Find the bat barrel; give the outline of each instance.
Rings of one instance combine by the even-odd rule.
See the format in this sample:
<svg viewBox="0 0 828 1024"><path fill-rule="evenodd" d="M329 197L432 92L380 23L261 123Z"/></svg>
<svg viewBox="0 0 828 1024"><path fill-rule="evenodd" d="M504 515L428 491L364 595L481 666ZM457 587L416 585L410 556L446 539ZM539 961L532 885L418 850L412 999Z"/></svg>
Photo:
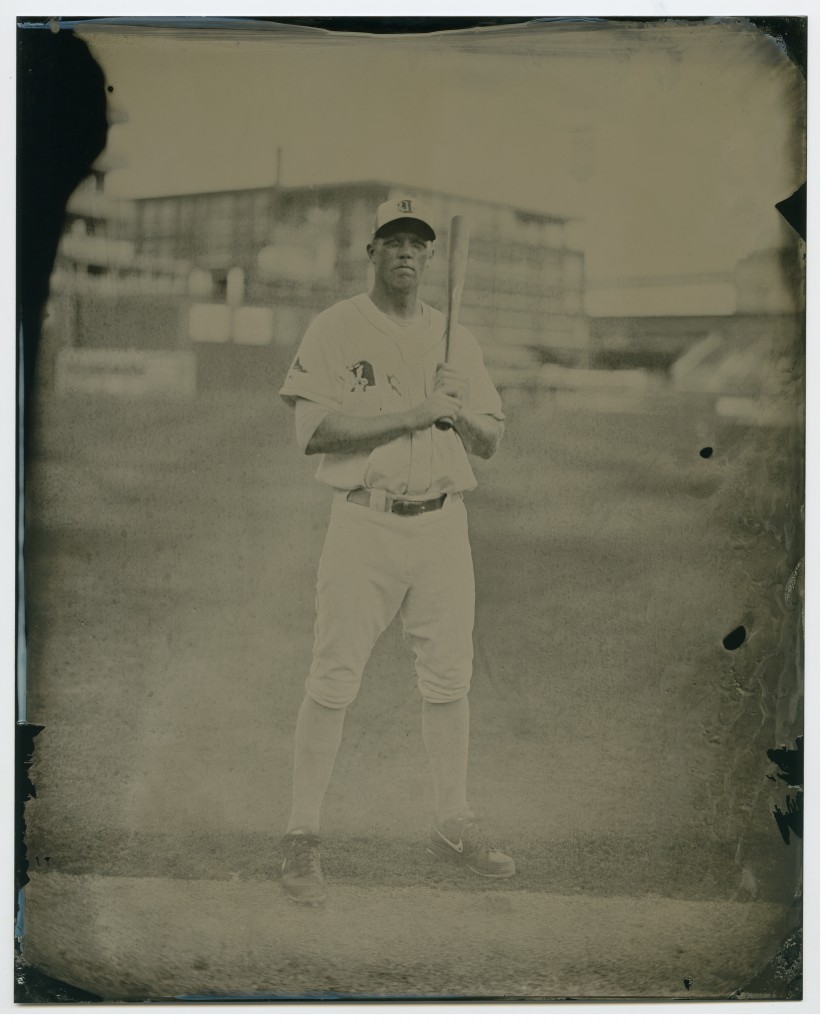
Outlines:
<svg viewBox="0 0 828 1024"><path fill-rule="evenodd" d="M452 336L458 322L468 260L469 232L467 221L461 214L451 219L448 240L447 303L447 318L444 362L450 363ZM448 420L439 420L436 425L441 430L451 429L452 423Z"/></svg>
<svg viewBox="0 0 828 1024"><path fill-rule="evenodd" d="M450 224L448 240L447 308L447 325L445 361L449 362L452 331L458 322L468 260L469 238L469 228L465 217L461 215L453 216Z"/></svg>

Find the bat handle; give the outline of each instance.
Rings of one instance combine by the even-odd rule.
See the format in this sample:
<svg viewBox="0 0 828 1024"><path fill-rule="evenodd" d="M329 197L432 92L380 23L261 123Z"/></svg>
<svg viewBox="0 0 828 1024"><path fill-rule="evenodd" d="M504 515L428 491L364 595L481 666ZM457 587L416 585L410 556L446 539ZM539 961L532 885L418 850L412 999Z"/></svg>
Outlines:
<svg viewBox="0 0 828 1024"><path fill-rule="evenodd" d="M457 319L457 311L460 305L462 289L462 284L456 286L449 291L444 362L448 364L450 357L450 345ZM452 420L443 418L435 422L435 426L442 431L447 431L454 428Z"/></svg>
<svg viewBox="0 0 828 1024"><path fill-rule="evenodd" d="M436 421L434 425L441 431L447 431L453 428L453 423L449 418L444 418ZM444 362L448 363L449 359L449 337L447 333L446 344Z"/></svg>

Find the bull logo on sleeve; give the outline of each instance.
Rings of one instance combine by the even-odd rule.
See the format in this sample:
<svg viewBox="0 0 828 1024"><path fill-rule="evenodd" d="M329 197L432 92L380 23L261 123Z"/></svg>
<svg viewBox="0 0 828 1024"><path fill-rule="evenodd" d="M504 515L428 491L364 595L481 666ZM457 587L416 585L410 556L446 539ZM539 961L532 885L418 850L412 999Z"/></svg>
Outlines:
<svg viewBox="0 0 828 1024"><path fill-rule="evenodd" d="M347 368L351 375L351 392L359 391L365 392L368 387L374 387L376 383L373 368L370 363L364 360L360 360Z"/></svg>

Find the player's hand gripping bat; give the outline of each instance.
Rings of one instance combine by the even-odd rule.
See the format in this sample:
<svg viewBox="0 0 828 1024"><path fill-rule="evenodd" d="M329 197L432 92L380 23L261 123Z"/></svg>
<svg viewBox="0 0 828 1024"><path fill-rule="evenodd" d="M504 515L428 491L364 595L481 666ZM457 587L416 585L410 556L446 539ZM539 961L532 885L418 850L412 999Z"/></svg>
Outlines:
<svg viewBox="0 0 828 1024"><path fill-rule="evenodd" d="M451 219L448 240L447 305L447 316L444 363L450 363L452 338L458 322L468 259L469 239L469 231L466 219L460 214ZM451 429L453 425L450 419L441 419L434 424L441 430Z"/></svg>

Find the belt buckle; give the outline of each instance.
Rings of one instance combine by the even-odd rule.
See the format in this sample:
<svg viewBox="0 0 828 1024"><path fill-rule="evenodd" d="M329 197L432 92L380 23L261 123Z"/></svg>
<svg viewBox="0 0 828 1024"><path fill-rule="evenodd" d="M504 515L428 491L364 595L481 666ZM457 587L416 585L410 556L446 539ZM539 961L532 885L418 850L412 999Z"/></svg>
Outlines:
<svg viewBox="0 0 828 1024"><path fill-rule="evenodd" d="M423 514L425 502L414 501L403 499L394 499L391 504L391 512L398 515L405 516L411 516Z"/></svg>

